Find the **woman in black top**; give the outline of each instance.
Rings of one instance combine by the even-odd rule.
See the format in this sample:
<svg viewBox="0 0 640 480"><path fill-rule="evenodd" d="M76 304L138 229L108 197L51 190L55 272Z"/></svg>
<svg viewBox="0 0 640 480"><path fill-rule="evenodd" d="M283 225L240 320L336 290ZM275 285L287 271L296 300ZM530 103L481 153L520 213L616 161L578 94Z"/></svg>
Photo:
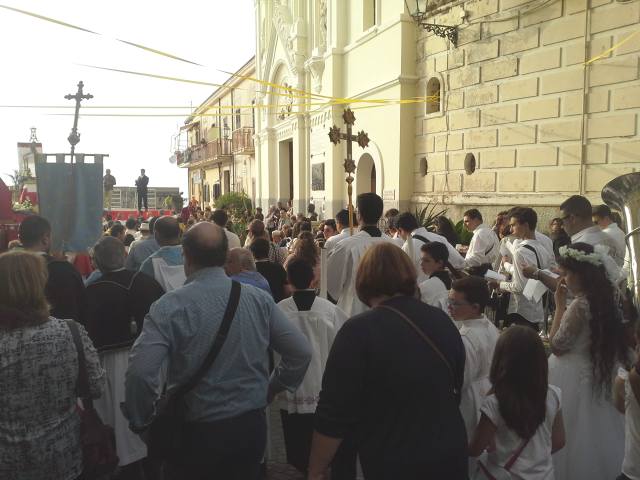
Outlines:
<svg viewBox="0 0 640 480"><path fill-rule="evenodd" d="M444 312L423 303L416 298L416 272L409 258L393 244L384 242L371 247L361 260L356 279L356 288L360 299L373 309L350 318L338 333L328 358L316 413L315 428L308 478L313 480L326 478L326 470L343 438L355 438L365 479L436 479L459 480L467 479L467 444L465 428L459 411L460 391L463 379L465 351L458 331ZM435 348L429 345L416 328L430 339Z"/></svg>

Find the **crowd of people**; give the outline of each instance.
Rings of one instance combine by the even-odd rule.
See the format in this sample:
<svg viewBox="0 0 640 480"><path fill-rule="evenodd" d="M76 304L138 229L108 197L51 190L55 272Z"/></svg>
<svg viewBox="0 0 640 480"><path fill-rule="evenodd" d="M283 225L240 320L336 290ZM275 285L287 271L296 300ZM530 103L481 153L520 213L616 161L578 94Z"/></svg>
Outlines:
<svg viewBox="0 0 640 480"><path fill-rule="evenodd" d="M232 231L227 210L203 210L193 204L179 215L118 223L105 217L104 233L91 250L91 271L75 268L69 260L51 254L51 225L43 218L31 215L20 224L19 243L0 258L0 479L82 479L83 466L76 382L82 368L88 372L89 394L101 419L115 430L118 479L259 479L269 455L267 408L279 410L288 462L310 480L356 480L359 464L365 479L479 479L640 480L640 331L629 288L628 267L633 258L627 248L620 219L605 205L593 207L585 197L572 196L560 205L560 216L550 222L549 236L541 232L536 211L528 206L504 210L491 225L476 208L463 213L464 228L473 236L465 246L450 220L441 215L425 227L412 213L383 209L383 200L373 192L358 195L354 214L343 208L331 219L320 221L312 204L304 215L278 203L265 214L256 209L242 238ZM157 453L149 440L150 427L157 420L161 396L192 382L194 387L184 393L182 441L169 456ZM71 329L77 322L86 365L80 366ZM214 345L218 349L211 366L200 372ZM326 299L318 294L326 284Z"/></svg>

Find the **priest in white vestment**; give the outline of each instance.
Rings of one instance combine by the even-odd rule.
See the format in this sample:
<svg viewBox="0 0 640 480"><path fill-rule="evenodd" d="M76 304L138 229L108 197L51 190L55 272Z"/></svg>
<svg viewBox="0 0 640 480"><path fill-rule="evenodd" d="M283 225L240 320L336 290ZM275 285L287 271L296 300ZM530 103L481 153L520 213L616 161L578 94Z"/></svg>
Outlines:
<svg viewBox="0 0 640 480"><path fill-rule="evenodd" d="M421 267L421 246L426 243L434 242L438 242L445 245L449 253L448 262L456 269L462 269L464 266L464 259L460 253L449 243L445 237L428 231L425 227L420 227L415 216L408 212L399 215L397 219L397 227L399 235L404 241L402 248L412 261L416 267L418 285L429 278L423 271Z"/></svg>
<svg viewBox="0 0 640 480"><path fill-rule="evenodd" d="M328 292L332 298L337 299L338 305L348 316L353 316L370 309L358 299L355 287L355 279L360 260L369 247L380 242L389 242L397 245L390 237L381 232L377 225L383 210L383 199L374 193L364 193L359 195L356 200L358 222L360 226L359 231L352 236L341 240L333 249L331 254L328 258L326 271Z"/></svg>
<svg viewBox="0 0 640 480"><path fill-rule="evenodd" d="M335 218L337 230L339 233L327 239L324 244L324 248L330 253L337 244L344 239L351 236L349 225L349 213L347 209L343 209L335 214ZM358 228L357 227L357 222L353 221L354 229Z"/></svg>

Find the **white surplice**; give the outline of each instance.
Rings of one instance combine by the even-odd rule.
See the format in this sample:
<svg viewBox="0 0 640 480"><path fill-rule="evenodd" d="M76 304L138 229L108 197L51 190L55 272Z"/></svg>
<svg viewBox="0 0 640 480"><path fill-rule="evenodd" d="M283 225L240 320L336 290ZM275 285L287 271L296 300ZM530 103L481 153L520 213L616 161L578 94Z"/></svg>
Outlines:
<svg viewBox="0 0 640 480"><path fill-rule="evenodd" d="M462 321L460 331L466 354L463 385L461 393L460 409L465 425L469 442L472 437L480 417L480 412L484 399L491 387L489 379L490 368L496 343L500 333L493 323L484 315L476 319Z"/></svg>
<svg viewBox="0 0 640 480"><path fill-rule="evenodd" d="M442 310L448 315L448 291L445 285L441 279L435 276L425 280L419 284L421 299L424 303Z"/></svg>
<svg viewBox="0 0 640 480"><path fill-rule="evenodd" d="M347 320L347 315L339 307L320 297L316 297L309 311L299 311L293 297L288 297L277 304L289 319L309 340L312 350L312 358L303 380L294 393L284 392L278 395L278 402L280 409L286 410L289 414L311 414L315 412L321 388L322 378L329 353L337 332Z"/></svg>
<svg viewBox="0 0 640 480"><path fill-rule="evenodd" d="M532 323L539 323L544 321L544 306L542 301L537 302L527 299L523 293L525 286L529 280L524 275L521 268L525 265L535 266L541 269L548 269L554 262L553 252L549 252L538 240L527 239L523 241L515 241L513 244L513 269L511 282L500 282L500 290L511 293L509 302L508 313L516 313L521 315L527 320ZM541 265L538 266L535 254L530 249L525 247L525 245L532 247L537 253Z"/></svg>
<svg viewBox="0 0 640 480"><path fill-rule="evenodd" d="M499 239L493 230L485 224L481 224L473 231L473 235L468 248L465 259L464 267L476 267L485 264L489 264L493 265L499 254Z"/></svg>
<svg viewBox="0 0 640 480"><path fill-rule="evenodd" d="M341 230L341 232L327 239L324 244L324 248L330 253L336 245L342 240L351 236L350 230L349 226ZM357 232L357 228L354 228L354 232Z"/></svg>
<svg viewBox="0 0 640 480"><path fill-rule="evenodd" d="M334 247L327 261L327 289L332 298L338 299L338 305L349 317L366 311L370 309L358 299L355 287L355 279L361 258L369 247L380 242L388 242L397 246L390 237L384 234L379 237L373 237L365 231L360 231L352 236L342 240Z"/></svg>
<svg viewBox="0 0 640 480"><path fill-rule="evenodd" d="M447 248L449 255L448 261L454 268L459 269L464 268L464 259L456 249L449 243L445 237L428 231L423 226L411 232L412 238L407 239L402 246L402 248L415 265L418 277L417 280L418 284L424 282L429 277L422 271L421 264L421 247L426 243L421 240L413 237L417 235L424 237L430 242L438 242L444 244Z"/></svg>

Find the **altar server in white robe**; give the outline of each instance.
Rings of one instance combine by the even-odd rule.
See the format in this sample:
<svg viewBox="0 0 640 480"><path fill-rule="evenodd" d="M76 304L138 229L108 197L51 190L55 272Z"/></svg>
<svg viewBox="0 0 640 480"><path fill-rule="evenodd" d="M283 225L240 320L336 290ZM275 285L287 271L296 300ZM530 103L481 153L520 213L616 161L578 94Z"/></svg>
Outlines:
<svg viewBox="0 0 640 480"><path fill-rule="evenodd" d="M288 318L308 339L312 347L312 358L302 383L294 392L282 392L277 398L282 420L287 461L302 473L307 471L313 431L314 416L321 388L322 378L329 353L337 332L347 320L347 316L340 308L329 301L316 295L315 290L310 288L314 275L313 268L304 258L293 258L287 265L287 275L289 283L293 289L292 296L279 302L278 305Z"/></svg>
<svg viewBox="0 0 640 480"><path fill-rule="evenodd" d="M383 210L383 199L374 193L364 193L357 196L356 202L359 231L352 236L344 239L337 244L328 258L326 271L328 292L332 298L337 299L339 307L350 317L370 309L358 299L355 287L355 279L360 260L369 247L380 242L389 242L396 245L390 237L381 232L377 225Z"/></svg>
<svg viewBox="0 0 640 480"><path fill-rule="evenodd" d="M420 227L415 216L408 211L399 215L397 219L397 226L400 237L404 240L403 249L415 265L418 276L417 280L418 284L423 282L429 278L423 271L421 267L421 246L426 243L435 242L443 243L449 252L448 259L449 263L456 269L460 269L464 267L464 259L458 251L449 243L445 237L428 231L425 227Z"/></svg>
<svg viewBox="0 0 640 480"><path fill-rule="evenodd" d="M448 263L448 250L442 243L438 242L423 243L420 248L421 254L421 269L427 279L418 284L422 301L427 304L440 309L447 313L449 300L448 295L452 282L452 278L450 272L457 275L457 271Z"/></svg>
<svg viewBox="0 0 640 480"><path fill-rule="evenodd" d="M469 442L480 419L480 409L484 399L491 387L489 376L495 346L499 336L499 331L483 313L490 297L486 282L480 277L469 276L453 282L449 295L449 313L454 320L461 323L460 332L466 352L466 356L463 385L461 395L460 409L466 428Z"/></svg>
<svg viewBox="0 0 640 480"><path fill-rule="evenodd" d="M344 239L350 237L351 233L349 225L349 213L347 209L343 209L336 213L335 218L337 230L339 233L329 238L325 241L324 248L330 253L336 245ZM357 228L357 223L354 218L353 224L355 232Z"/></svg>
<svg viewBox="0 0 640 480"><path fill-rule="evenodd" d="M472 238L466 252L464 268L470 268L493 265L499 254L499 239L493 230L487 225L483 223L483 219L481 213L476 209L470 209L464 213L463 220L464 226L469 232L473 232Z"/></svg>

